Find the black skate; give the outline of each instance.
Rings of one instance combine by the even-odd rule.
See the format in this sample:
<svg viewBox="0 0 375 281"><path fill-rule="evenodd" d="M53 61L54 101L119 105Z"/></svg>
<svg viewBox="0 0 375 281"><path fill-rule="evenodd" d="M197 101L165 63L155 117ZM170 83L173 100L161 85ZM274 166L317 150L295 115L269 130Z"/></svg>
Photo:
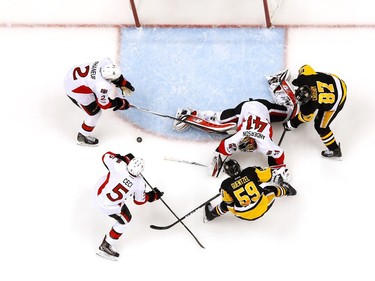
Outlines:
<svg viewBox="0 0 375 281"><path fill-rule="evenodd" d="M289 183L283 182L281 185L282 187L286 189L286 196L293 196L297 194L297 192Z"/></svg>
<svg viewBox="0 0 375 281"><path fill-rule="evenodd" d="M81 133L78 133L77 138L77 144L82 145L93 146L97 146L99 142L100 141L96 138L92 136L86 136Z"/></svg>
<svg viewBox="0 0 375 281"><path fill-rule="evenodd" d="M112 260L117 261L119 257L119 253L116 252L109 243L105 240L106 238L106 236L105 236L102 243L99 247L99 252L98 250L97 255Z"/></svg>
<svg viewBox="0 0 375 281"><path fill-rule="evenodd" d="M212 212L213 208L211 204L209 203L205 205L204 214L203 219L204 223L208 221L211 221L217 217L218 216L215 216Z"/></svg>
<svg viewBox="0 0 375 281"><path fill-rule="evenodd" d="M340 145L340 143L337 148L334 150L328 150L322 151L321 155L324 157L333 159L341 161L342 159L342 155Z"/></svg>

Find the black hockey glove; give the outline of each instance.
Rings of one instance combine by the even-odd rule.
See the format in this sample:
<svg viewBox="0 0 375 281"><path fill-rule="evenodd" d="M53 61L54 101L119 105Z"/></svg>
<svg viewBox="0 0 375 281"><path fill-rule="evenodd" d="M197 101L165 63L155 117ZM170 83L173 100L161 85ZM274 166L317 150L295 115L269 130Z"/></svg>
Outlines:
<svg viewBox="0 0 375 281"><path fill-rule="evenodd" d="M129 103L126 99L122 99L118 97L117 96L114 100L110 100L112 104L113 111L120 110L125 110L129 108Z"/></svg>
<svg viewBox="0 0 375 281"><path fill-rule="evenodd" d="M124 87L128 89L133 92L135 91L135 89L130 82L125 80L126 81L124 85L121 86Z"/></svg>
<svg viewBox="0 0 375 281"><path fill-rule="evenodd" d="M159 199L163 196L164 192L162 192L156 187L151 191L146 193L148 198L148 202L152 202Z"/></svg>
<svg viewBox="0 0 375 281"><path fill-rule="evenodd" d="M119 159L123 161L127 164L129 164L129 163L134 157L134 155L130 153L126 154L125 156L123 156L120 154L116 154L115 156Z"/></svg>
<svg viewBox="0 0 375 281"><path fill-rule="evenodd" d="M111 82L117 87L122 87L120 88L124 87L128 89L133 92L135 91L135 89L130 82L126 80L123 76L124 75L120 75L120 77L113 81Z"/></svg>
<svg viewBox="0 0 375 281"><path fill-rule="evenodd" d="M290 120L284 123L283 124L284 129L287 131L291 131L295 129L296 128L292 125Z"/></svg>

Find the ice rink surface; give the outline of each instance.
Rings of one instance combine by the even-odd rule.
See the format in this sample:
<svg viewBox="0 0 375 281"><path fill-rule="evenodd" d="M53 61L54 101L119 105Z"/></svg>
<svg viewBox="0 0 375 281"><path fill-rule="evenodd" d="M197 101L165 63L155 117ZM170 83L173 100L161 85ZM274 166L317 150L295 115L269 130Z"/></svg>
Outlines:
<svg viewBox="0 0 375 281"><path fill-rule="evenodd" d="M2 199L0 204L2 255L1 280L203 280L248 279L259 280L374 280L373 268L375 241L374 220L375 208L371 201L375 197L371 161L374 157L375 97L372 89L375 27L370 16L366 22L365 19L349 11L357 8L345 4L342 18L333 23L321 21L318 26L286 26L285 30L254 30L250 34L274 33L283 50L247 50L237 55L246 57L244 65L232 71L229 70L239 66L219 63L226 56L211 51L224 46L208 30L205 38L211 38L212 42L189 40L192 49L202 48L192 59L201 62L198 68L188 62L173 66L173 60L164 63L151 53L153 47L162 49L164 40L181 36L186 39L203 34L196 31L159 29L148 37L165 36L160 40L137 46L134 37L149 30L121 29L116 26L69 26L69 13L56 5L54 12L59 15L57 24L45 13L47 20L40 15L40 25L34 25L38 19L29 18L30 24L18 25L14 23L23 23L26 17L13 8L13 23L8 15L0 27L0 76L2 77L2 108L0 115L2 122L1 155L2 156ZM166 192L163 198L179 217L184 215L217 193L222 179L208 177L206 168L164 160L165 155L206 164L219 141L169 135L171 121L128 110L119 116L111 111L104 112L94 132L102 144L94 148L75 145L76 133L83 116L65 95L62 86L64 74L73 65L107 56L119 61L125 73L137 90L128 100L140 106L172 115L178 106L221 107L221 102L211 96L218 92L224 96L224 108L232 101L227 95L229 92L237 104L246 94L237 96L236 87L242 87L246 76L241 70L255 71L248 90L267 95L262 80L267 73L280 67L288 67L294 77L299 67L307 63L318 71L336 73L348 84L348 103L331 126L339 143L341 142L344 160L340 162L321 159L320 151L325 149L310 122L285 136L282 146L286 153L286 162L292 174L292 183L298 191L298 196L278 199L263 218L253 222L242 221L228 214L210 223L202 224L202 209L188 217L184 222L207 249L201 249L190 235L180 224L166 231L151 230L149 224L167 225L176 219L160 201L138 207L131 202L128 203L133 219L116 248L122 254L118 262L108 261L94 255L105 233L109 230L113 222L96 211L92 203L93 185L106 171L100 156L107 151L140 155L146 162L145 177L153 185ZM266 165L265 159L256 155L237 154L235 157L242 165ZM171 57L179 58L170 42L164 45L170 49L156 51L156 55L171 53ZM170 93L196 93L188 98L176 96L171 100ZM154 127L160 126L160 131L152 128L143 129L149 117ZM150 63L145 69L147 60L136 52L149 52ZM281 133L280 123L274 126L277 141ZM213 80L203 81L200 71L209 71L206 77ZM242 30L220 30L230 36ZM277 61L267 61L268 53L273 59L274 54L280 55ZM226 88L223 81L214 81L220 75L229 82ZM197 83L182 84L185 79L198 79ZM212 53L205 64L204 52ZM143 143L136 143L136 137L141 136ZM254 61L245 52L253 53ZM137 58L143 58L137 66ZM107 24L108 16L102 21Z"/></svg>

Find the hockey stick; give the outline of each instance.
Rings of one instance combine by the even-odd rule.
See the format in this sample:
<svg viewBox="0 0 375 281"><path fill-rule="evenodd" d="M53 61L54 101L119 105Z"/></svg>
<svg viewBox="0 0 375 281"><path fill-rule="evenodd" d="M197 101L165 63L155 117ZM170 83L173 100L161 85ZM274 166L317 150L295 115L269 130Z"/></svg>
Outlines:
<svg viewBox="0 0 375 281"><path fill-rule="evenodd" d="M173 223L169 225L165 226L162 226L150 225L151 228L157 230L164 230L168 229L172 227L183 220L184 219L192 214L197 210L204 206L216 198L220 196L220 193L216 195L203 203L188 213L184 216Z"/></svg>
<svg viewBox="0 0 375 281"><path fill-rule="evenodd" d="M278 146L280 146L282 142L284 137L287 130L284 128L283 132L278 143Z"/></svg>
<svg viewBox="0 0 375 281"><path fill-rule="evenodd" d="M197 162L191 161L180 159L175 158L166 156L165 155L164 159L169 161L173 161L177 162L190 164L204 167L208 167L208 165L202 164Z"/></svg>
<svg viewBox="0 0 375 281"><path fill-rule="evenodd" d="M205 248L196 237L190 230L178 217L166 203L161 197L160 199L163 203L169 210L178 220L185 228L194 238L199 245L200 247ZM147 184L151 189L152 191L156 191L155 190L146 179L142 174L140 174L141 176Z"/></svg>
<svg viewBox="0 0 375 281"><path fill-rule="evenodd" d="M233 132L222 131L218 131L203 127L198 124L194 123L168 115L156 112L143 108L133 105L129 105L129 107L134 108L134 109L148 113L162 117L167 118L184 123L195 127L210 133L215 133L225 135L229 135Z"/></svg>

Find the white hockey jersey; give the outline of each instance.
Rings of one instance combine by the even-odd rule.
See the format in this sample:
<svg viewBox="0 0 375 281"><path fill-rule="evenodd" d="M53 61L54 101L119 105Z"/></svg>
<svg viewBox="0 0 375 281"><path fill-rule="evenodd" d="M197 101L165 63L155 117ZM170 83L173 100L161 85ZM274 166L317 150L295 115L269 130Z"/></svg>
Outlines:
<svg viewBox="0 0 375 281"><path fill-rule="evenodd" d="M139 176L135 177L130 174L127 169L127 164L122 160L117 158L114 153L108 152L104 154L102 159L104 164L108 170L108 174L99 181L95 189L96 202L100 208L108 210L108 214L111 214L116 209L124 203L127 198L132 198L135 204L143 204L147 202L146 191L146 184L143 178Z"/></svg>
<svg viewBox="0 0 375 281"><path fill-rule="evenodd" d="M246 137L250 137L256 140L257 147L254 152L258 152L267 156L271 156L275 159L279 159L278 164L283 164L284 157L284 153L283 149L274 143L271 136L273 135L269 112L266 106L257 101L250 101L243 104L237 124L237 133L232 136L221 141L218 148L218 152L228 156L233 154L235 151L239 150L239 143Z"/></svg>
<svg viewBox="0 0 375 281"><path fill-rule="evenodd" d="M102 77L100 70L103 66L114 63L108 58L107 58L90 63L73 66L68 72L64 81L64 87L68 96L72 97L79 103L83 105L88 105L95 100L102 109L108 109L111 105L109 97L113 98L118 95L113 84Z"/></svg>

